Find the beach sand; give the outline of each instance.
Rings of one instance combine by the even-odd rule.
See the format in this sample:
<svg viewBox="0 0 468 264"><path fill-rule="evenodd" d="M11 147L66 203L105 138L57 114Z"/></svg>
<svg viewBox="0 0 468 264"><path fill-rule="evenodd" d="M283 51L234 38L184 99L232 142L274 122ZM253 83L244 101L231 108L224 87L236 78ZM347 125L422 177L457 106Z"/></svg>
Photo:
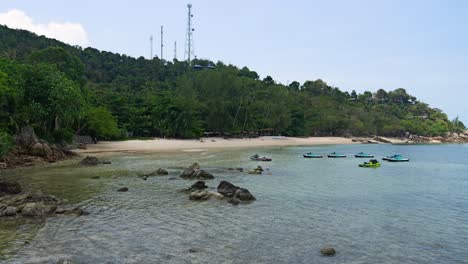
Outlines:
<svg viewBox="0 0 468 264"><path fill-rule="evenodd" d="M259 137L261 138L243 139L204 138L200 140L190 139L186 140L180 139L164 139L158 138L146 140L107 141L102 141L97 144L89 144L85 150L76 148L76 152L83 155L88 154L100 154L120 152L139 153L170 152L184 151L185 152L199 152L211 149L221 149L240 148L261 147L284 146L332 145L337 144L357 144L349 138L335 137L312 137L306 138L284 137Z"/></svg>

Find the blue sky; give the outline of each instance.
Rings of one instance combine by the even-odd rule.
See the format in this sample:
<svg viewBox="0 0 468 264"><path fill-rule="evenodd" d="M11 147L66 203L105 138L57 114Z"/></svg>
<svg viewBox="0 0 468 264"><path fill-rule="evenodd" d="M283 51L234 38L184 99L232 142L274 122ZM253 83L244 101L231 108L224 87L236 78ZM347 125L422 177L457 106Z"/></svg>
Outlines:
<svg viewBox="0 0 468 264"><path fill-rule="evenodd" d="M452 118L458 115L468 124L468 81L468 1L457 0L423 1L336 0L322 1L239 0L235 1L193 0L195 53L198 57L219 60L255 70L263 77L270 75L281 83L320 79L343 90L374 91L380 88L391 90L401 87L406 89L420 100L442 109ZM0 3L0 14L16 8L24 12L36 23L69 22L80 24L86 32L88 45L101 49L136 56L149 56L149 36L153 33L155 41L155 53L158 49L160 24L165 26L165 59L172 59L174 40L178 45L178 57L183 59L186 22L186 1L138 0L131 1L49 0L11 0Z"/></svg>

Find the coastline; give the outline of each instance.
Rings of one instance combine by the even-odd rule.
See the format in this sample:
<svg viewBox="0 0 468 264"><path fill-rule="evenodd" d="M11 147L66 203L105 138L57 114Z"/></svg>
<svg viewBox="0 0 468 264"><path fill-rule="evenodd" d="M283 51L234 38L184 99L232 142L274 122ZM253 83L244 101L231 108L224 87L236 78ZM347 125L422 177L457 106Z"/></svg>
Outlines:
<svg viewBox="0 0 468 264"><path fill-rule="evenodd" d="M164 139L158 138L146 140L109 141L103 141L96 144L88 144L86 149L74 149L75 152L80 155L96 154L103 155L113 153L146 153L169 152L175 152L179 151L186 152L200 152L208 150L219 149L248 148L295 146L333 145L359 144L359 142L354 142L352 138L336 137L310 137L306 138L288 137L278 137L272 136L270 137L249 138L241 139L226 139L217 137L211 138L204 138L200 140L190 139Z"/></svg>

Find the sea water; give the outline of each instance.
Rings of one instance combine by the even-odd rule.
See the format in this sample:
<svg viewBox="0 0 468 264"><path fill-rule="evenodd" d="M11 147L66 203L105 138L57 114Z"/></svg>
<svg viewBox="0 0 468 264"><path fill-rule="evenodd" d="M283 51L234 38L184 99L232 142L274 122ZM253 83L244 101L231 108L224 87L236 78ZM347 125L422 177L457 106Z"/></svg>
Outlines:
<svg viewBox="0 0 468 264"><path fill-rule="evenodd" d="M11 171L7 177L18 179L28 189L39 189L78 204L91 213L86 216L56 216L43 221L33 220L0 220L0 247L3 263L55 263L61 259L68 259L78 263L435 263L468 263L468 145L344 145L340 146L284 147L252 149L218 150L184 153L116 155L109 157L113 164L93 167L81 167L73 164L28 170ZM202 202L190 201L182 189L189 187L195 181L185 180L178 177L183 168L196 161L216 176L206 183L214 192L221 179L246 188L258 199L254 203L234 206L225 201L211 200ZM411 159L408 163L383 162L380 168L361 168L357 165L367 160L354 158L353 154L361 151L372 153L379 159L386 155L401 154ZM301 156L308 151L325 154L335 151L347 154L345 159L306 159ZM145 181L136 176L155 170L160 167L168 169L171 175L150 177ZM261 176L226 169L241 167L246 170L261 165L265 170ZM333 258L320 255L320 248L331 245L338 252ZM257 162L249 160L249 156L256 154L273 157L273 162ZM126 185L130 191L122 193L115 190ZM99 180L89 179L95 175L102 176Z"/></svg>

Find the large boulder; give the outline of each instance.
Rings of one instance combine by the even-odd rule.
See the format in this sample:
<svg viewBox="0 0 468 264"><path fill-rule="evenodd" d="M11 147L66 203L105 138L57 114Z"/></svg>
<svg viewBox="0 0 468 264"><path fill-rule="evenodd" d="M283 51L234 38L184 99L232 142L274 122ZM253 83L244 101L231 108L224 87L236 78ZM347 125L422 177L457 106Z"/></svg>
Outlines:
<svg viewBox="0 0 468 264"><path fill-rule="evenodd" d="M13 182L0 182L0 195L17 194L21 193L22 190L20 184Z"/></svg>
<svg viewBox="0 0 468 264"><path fill-rule="evenodd" d="M47 143L36 143L32 145L30 149L30 154L34 156L40 156L38 157L48 158L52 156L53 154L53 153L50 147Z"/></svg>
<svg viewBox="0 0 468 264"><path fill-rule="evenodd" d="M247 189L239 187L230 183L226 181L221 181L217 189L218 193L222 194L224 196L229 198L233 198L234 200L247 201L252 201L256 199Z"/></svg>
<svg viewBox="0 0 468 264"><path fill-rule="evenodd" d="M234 185L229 182L222 180L224 181L221 181L217 188L217 191L221 194L226 197L233 197L239 187L238 187Z"/></svg>
<svg viewBox="0 0 468 264"><path fill-rule="evenodd" d="M21 147L27 148L37 143L39 143L39 140L35 133L33 128L29 126L25 126L21 128L19 133L18 133L15 138L16 140L15 144Z"/></svg>
<svg viewBox="0 0 468 264"><path fill-rule="evenodd" d="M233 197L235 199L239 199L241 201L252 201L256 199L247 189L243 188L239 188L235 193Z"/></svg>
<svg viewBox="0 0 468 264"><path fill-rule="evenodd" d="M99 161L97 157L90 156L86 156L83 160L80 161L80 165L88 166L92 166L100 164L99 163Z"/></svg>

